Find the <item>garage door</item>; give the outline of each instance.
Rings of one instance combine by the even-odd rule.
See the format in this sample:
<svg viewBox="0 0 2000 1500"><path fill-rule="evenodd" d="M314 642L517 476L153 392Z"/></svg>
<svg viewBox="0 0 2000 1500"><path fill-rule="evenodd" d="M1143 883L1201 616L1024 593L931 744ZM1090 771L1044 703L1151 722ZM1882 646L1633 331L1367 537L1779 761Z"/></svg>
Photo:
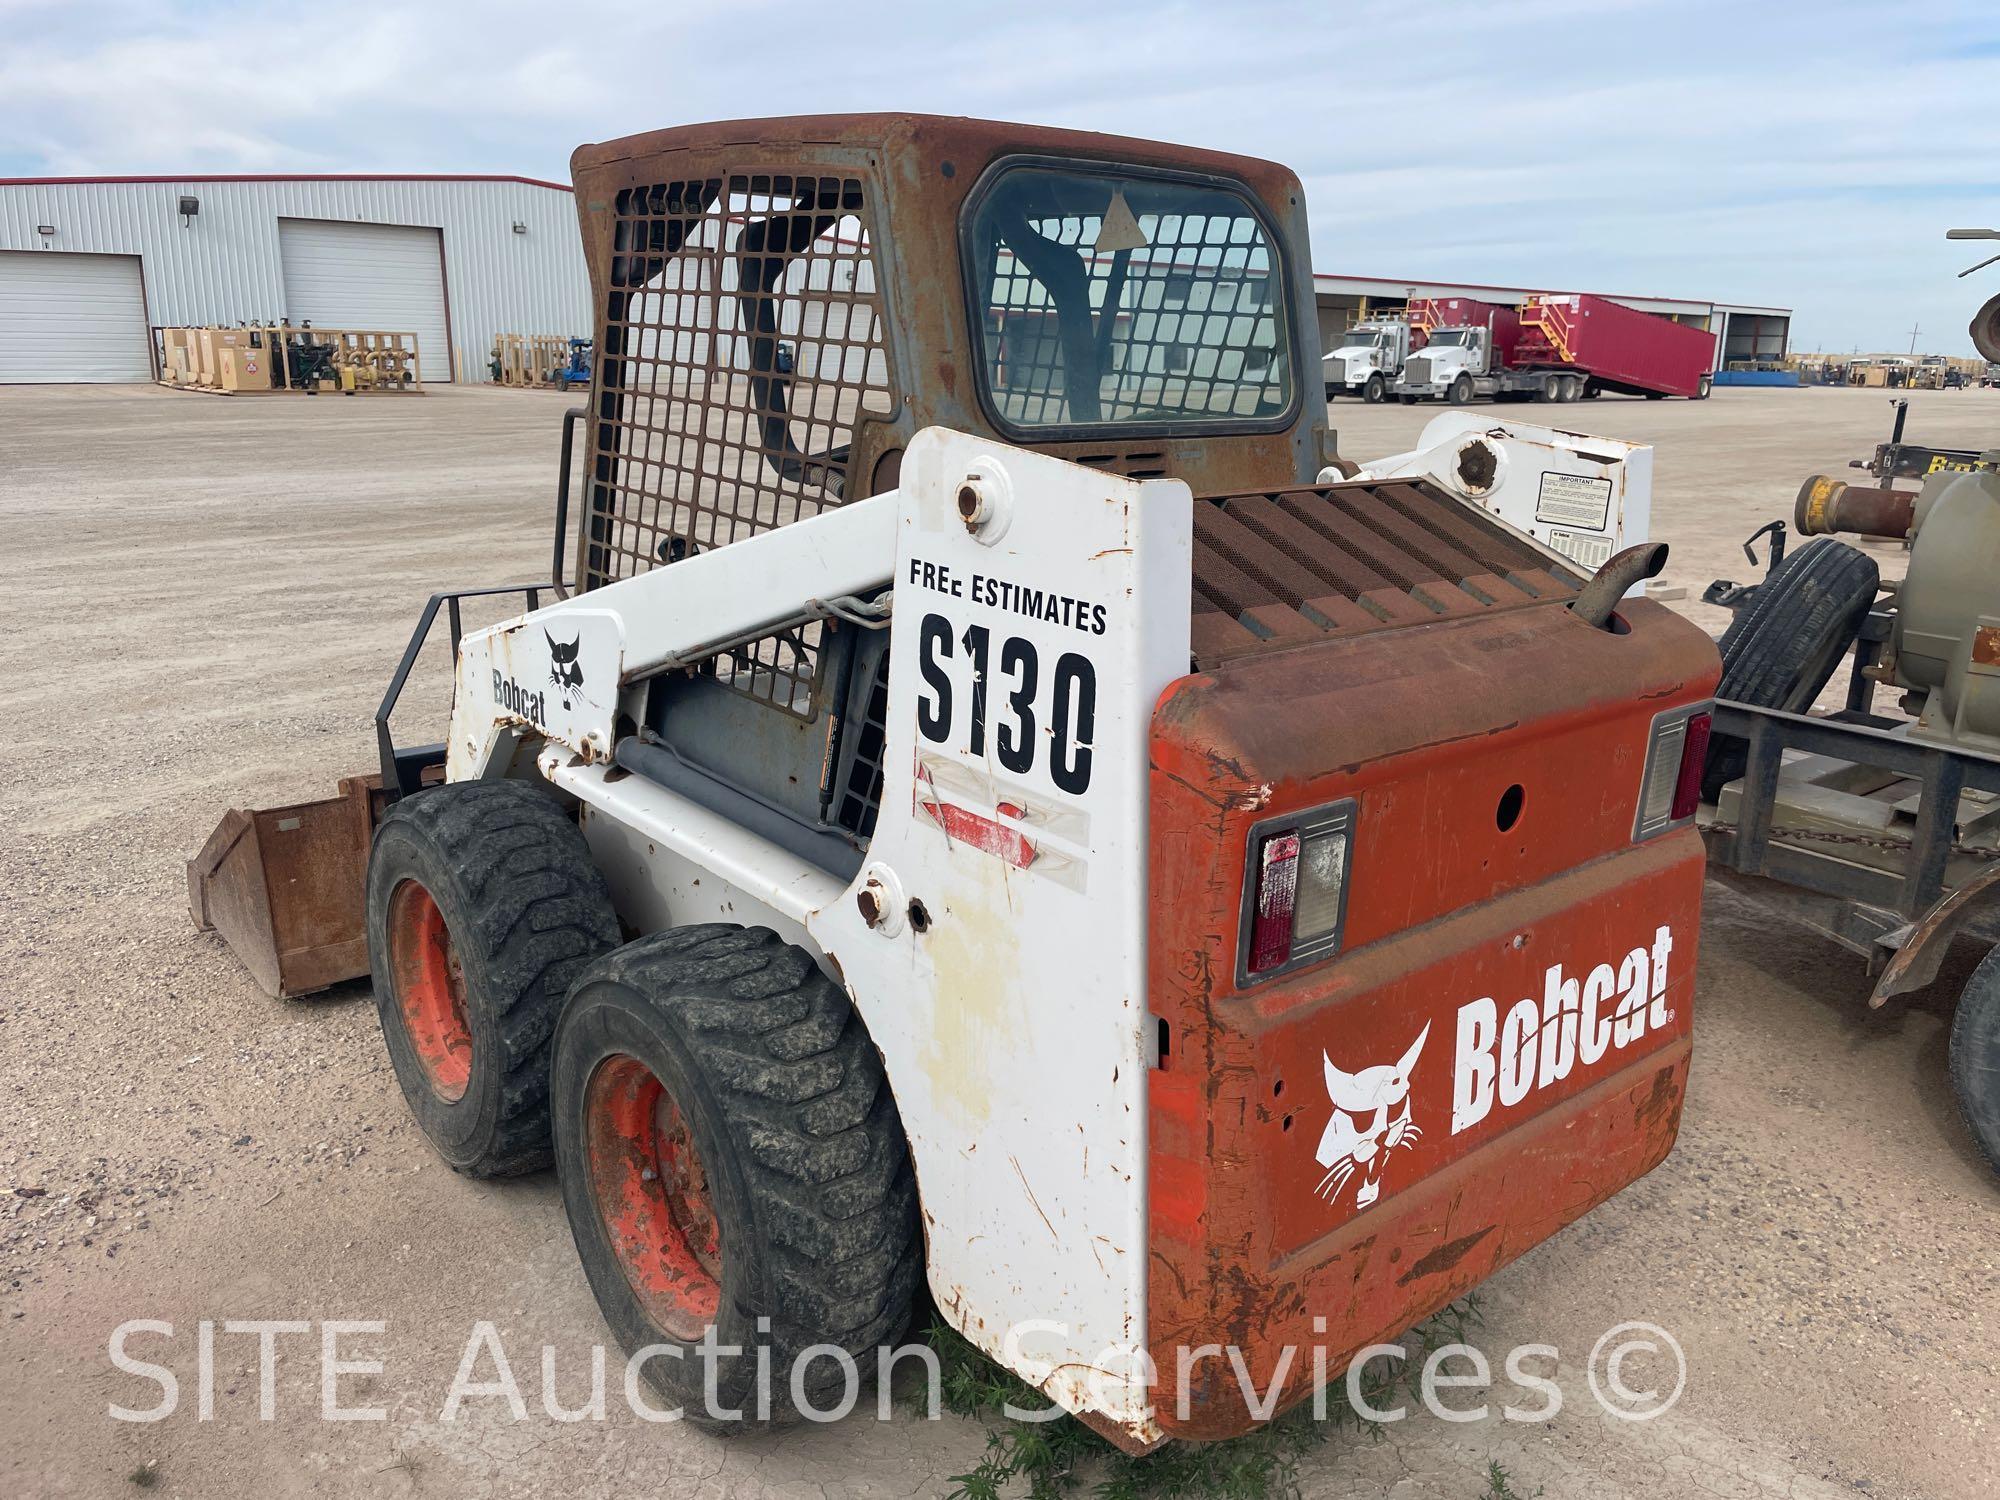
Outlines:
<svg viewBox="0 0 2000 1500"><path fill-rule="evenodd" d="M421 378L430 382L451 379L440 235L438 229L281 218L279 223L287 318L294 323L309 321L321 327L415 333L418 339Z"/></svg>
<svg viewBox="0 0 2000 1500"><path fill-rule="evenodd" d="M0 251L0 383L143 382L153 378L139 257L58 252Z"/></svg>

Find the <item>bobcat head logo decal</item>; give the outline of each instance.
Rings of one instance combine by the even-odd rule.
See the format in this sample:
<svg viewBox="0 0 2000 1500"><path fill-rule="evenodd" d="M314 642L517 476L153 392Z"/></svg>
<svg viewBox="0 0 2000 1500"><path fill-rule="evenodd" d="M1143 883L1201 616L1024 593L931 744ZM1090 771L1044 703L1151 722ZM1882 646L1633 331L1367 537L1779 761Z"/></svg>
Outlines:
<svg viewBox="0 0 2000 1500"><path fill-rule="evenodd" d="M1391 1151L1412 1148L1423 1131L1412 1122L1409 1101L1412 1074L1428 1036L1428 1022L1403 1056L1393 1064L1370 1066L1352 1074L1341 1071L1323 1051L1324 1078L1334 1111L1317 1147L1316 1160L1326 1171L1315 1192L1334 1202L1351 1179L1360 1178L1354 1201L1356 1209L1369 1207L1379 1197L1383 1168Z"/></svg>
<svg viewBox="0 0 2000 1500"><path fill-rule="evenodd" d="M550 649L552 666L551 681L563 698L563 706L567 711L571 706L568 695L582 686L584 680L582 671L576 660L580 646L580 635L567 644L560 643L545 629L544 633Z"/></svg>

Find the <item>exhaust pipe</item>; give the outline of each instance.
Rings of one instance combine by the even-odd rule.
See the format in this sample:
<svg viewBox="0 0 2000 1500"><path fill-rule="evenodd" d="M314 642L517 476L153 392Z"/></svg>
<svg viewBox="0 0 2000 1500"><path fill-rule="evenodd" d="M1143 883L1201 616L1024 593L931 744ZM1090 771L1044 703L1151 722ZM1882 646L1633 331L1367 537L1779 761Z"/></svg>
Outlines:
<svg viewBox="0 0 2000 1500"><path fill-rule="evenodd" d="M1803 536L1843 533L1889 539L1908 539L1913 521L1916 491L1854 486L1825 474L1810 477L1800 488L1795 508L1794 529Z"/></svg>
<svg viewBox="0 0 2000 1500"><path fill-rule="evenodd" d="M1609 559L1589 580L1568 606L1572 612L1594 627L1606 628L1619 601L1638 583L1658 576L1666 563L1669 549L1665 542L1651 541L1630 546Z"/></svg>

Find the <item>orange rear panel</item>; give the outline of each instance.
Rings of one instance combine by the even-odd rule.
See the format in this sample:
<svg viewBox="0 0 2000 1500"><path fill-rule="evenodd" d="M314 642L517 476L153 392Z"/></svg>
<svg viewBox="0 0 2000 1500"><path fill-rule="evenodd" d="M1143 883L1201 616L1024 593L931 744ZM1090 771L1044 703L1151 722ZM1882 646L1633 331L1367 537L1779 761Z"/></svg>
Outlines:
<svg viewBox="0 0 2000 1500"><path fill-rule="evenodd" d="M1628 634L1591 630L1560 606L1468 618L1346 641L1339 649L1277 654L1176 684L1156 710L1152 754L1151 992L1170 1041L1151 1088L1149 1320L1163 1426L1176 1437L1225 1437L1249 1425L1238 1377L1225 1359L1198 1364L1185 1418L1173 1398L1179 1349L1236 1344L1259 1392L1295 1345L1283 1405L1310 1394L1315 1344L1336 1378L1354 1350L1400 1333L1658 1163L1675 1139L1687 1064L1704 854L1692 829L1632 843L1642 769L1655 715L1711 694L1719 664L1708 638L1656 605L1627 605ZM1351 797L1355 803L1341 955L1273 979L1238 983L1242 894L1253 824ZM1497 809L1517 785L1521 814L1503 831Z"/></svg>

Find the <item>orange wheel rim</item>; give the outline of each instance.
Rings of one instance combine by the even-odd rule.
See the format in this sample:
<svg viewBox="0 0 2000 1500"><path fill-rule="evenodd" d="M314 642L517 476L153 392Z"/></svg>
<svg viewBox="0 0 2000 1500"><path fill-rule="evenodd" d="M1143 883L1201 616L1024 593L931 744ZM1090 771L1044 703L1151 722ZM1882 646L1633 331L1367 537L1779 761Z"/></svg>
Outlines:
<svg viewBox="0 0 2000 1500"><path fill-rule="evenodd" d="M447 1102L458 1102L466 1092L471 1074L472 1040L466 1014L463 973L450 933L435 899L418 881L405 880L392 893L388 917L390 969L404 1028L432 1091Z"/></svg>
<svg viewBox="0 0 2000 1500"><path fill-rule="evenodd" d="M694 1343L715 1320L721 1299L722 1246L707 1174L684 1115L654 1073L635 1057L618 1053L598 1064L585 1091L586 1156L591 1192L614 1253L633 1292L654 1325L679 1340Z"/></svg>

